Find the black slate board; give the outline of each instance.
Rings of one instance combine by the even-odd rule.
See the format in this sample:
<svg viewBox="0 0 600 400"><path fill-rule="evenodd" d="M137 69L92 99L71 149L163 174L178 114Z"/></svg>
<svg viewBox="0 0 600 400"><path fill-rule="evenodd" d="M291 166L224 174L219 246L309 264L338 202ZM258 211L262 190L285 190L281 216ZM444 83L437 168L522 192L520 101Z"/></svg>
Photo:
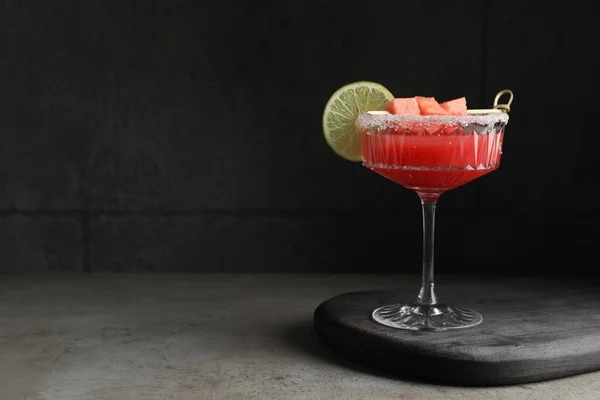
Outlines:
<svg viewBox="0 0 600 400"><path fill-rule="evenodd" d="M465 284L445 285L452 298L442 298L443 301L476 309L483 315L484 321L474 328L441 332L417 332L394 329L378 324L371 319L371 313L376 307L401 301L413 300L415 289L381 290L345 293L324 301L314 312L314 330L322 342L343 357L381 371L407 377L445 384L482 386L503 385L540 381L600 370L600 282L556 282L533 279L527 280L507 280L486 283L476 281Z"/></svg>

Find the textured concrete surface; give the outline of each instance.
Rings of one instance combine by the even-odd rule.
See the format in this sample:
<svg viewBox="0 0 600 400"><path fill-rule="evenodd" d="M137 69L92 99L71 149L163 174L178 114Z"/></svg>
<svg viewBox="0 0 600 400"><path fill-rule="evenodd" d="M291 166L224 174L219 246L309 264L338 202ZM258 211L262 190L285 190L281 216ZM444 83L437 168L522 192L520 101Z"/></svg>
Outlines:
<svg viewBox="0 0 600 400"><path fill-rule="evenodd" d="M593 167L599 140L584 134L573 140L560 140L563 132L585 132L589 129L586 123L589 117L574 102L567 100L575 95L582 102L593 101L596 91L587 88L598 87L598 78L590 78L591 72L600 69L600 63L596 58L580 65L572 62L578 51L588 47L584 44L593 32L593 24L585 22L591 13L582 3L574 7L540 7L537 1L511 1L510 5L505 2L486 2L487 15L485 92L490 101L498 91L508 88L514 91L515 97L511 112L511 119L505 138L502 160L502 173L492 174L480 181L481 202L492 209L520 209L525 204L539 204L536 208L550 210L560 208L585 212L591 207L587 202L575 202L572 198L593 198L595 191L594 180L586 176ZM542 130L550 135L541 140L539 134ZM549 110L560 110L558 118ZM555 154L561 154L561 162L556 162ZM568 79L552 79L561 76L573 77ZM599 210L597 203L592 208Z"/></svg>
<svg viewBox="0 0 600 400"><path fill-rule="evenodd" d="M84 246L85 241L82 235L81 218L75 213L60 215L36 215L30 213L5 216L0 215L0 272L39 272L82 271L84 262Z"/></svg>
<svg viewBox="0 0 600 400"><path fill-rule="evenodd" d="M0 275L0 400L130 400L263 399L478 400L482 399L577 400L598 400L600 393L600 372L558 380L510 387L468 388L434 385L384 376L339 360L317 342L312 331L311 319L314 308L323 300L344 291L400 286L416 290L417 277L353 275L154 275L108 274L86 275ZM438 281L441 295L460 293L464 286L452 285L441 277Z"/></svg>
<svg viewBox="0 0 600 400"><path fill-rule="evenodd" d="M273 212L252 211L86 215L81 219L77 213L64 213L4 215L0 212L0 272L64 271L173 272L367 272L410 273L417 271L421 263L421 217L416 194L404 193L414 201L412 207L396 212L374 210L370 212ZM582 274L580 269L565 269L565 265L583 264L593 253L600 219L600 215L571 216L573 220L545 215L536 209L526 214L483 215L472 209L473 218L448 210L442 198L439 205L436 229L436 266L441 273L488 272L506 274ZM402 262L390 263L400 252L402 256ZM598 274L600 270L591 269L585 274ZM465 239L469 244L468 251L464 251Z"/></svg>
<svg viewBox="0 0 600 400"><path fill-rule="evenodd" d="M247 208L256 209L339 208L365 208L370 197L387 189L385 182L333 155L321 135L321 116L325 102L340 85L360 79L380 80L399 93L427 93L445 98L465 95L478 100L482 78L482 25L476 22L482 17L481 0L470 0L448 6L440 2L389 4L387 14L354 2L341 8L329 1L277 4L227 0L215 2L188 2L165 0L124 2L111 0L73 4L59 0L47 0L41 4L12 0L0 1L0 98L2 145L0 149L0 208L65 210L89 207L96 210L200 209ZM390 52L391 37L412 35L418 29L419 37L405 42L402 52ZM387 196L380 199L387 207L401 208L402 198ZM386 63L373 63L373 54L386 53ZM452 35L447 35L447 21L452 19ZM397 25L397 15L411 15Z"/></svg>
<svg viewBox="0 0 600 400"><path fill-rule="evenodd" d="M279 271L411 271L419 264L420 226L417 196L360 166L337 157L322 139L322 110L331 93L345 83L364 79L382 82L397 96L429 95L444 99L466 95L471 107L488 107L497 91L508 86L516 95L499 170L442 197L438 210L436 254L441 271L486 270L545 273L554 268L574 273L593 253L599 226L596 163L599 135L590 134L589 121L596 121L594 80L599 63L584 50L596 46L596 14L570 2L554 9L535 1L502 2L466 1L388 2L384 11L358 2L281 2L137 0L128 1L0 0L0 271L90 270L97 271ZM385 260L401 251L405 264L393 266ZM463 252L465 243L477 243Z"/></svg>

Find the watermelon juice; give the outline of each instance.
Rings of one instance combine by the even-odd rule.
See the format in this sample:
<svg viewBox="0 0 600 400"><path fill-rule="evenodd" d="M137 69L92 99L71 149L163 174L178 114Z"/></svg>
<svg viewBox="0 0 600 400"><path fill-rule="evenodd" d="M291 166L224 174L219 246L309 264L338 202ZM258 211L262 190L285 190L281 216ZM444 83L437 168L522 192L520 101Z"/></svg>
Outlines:
<svg viewBox="0 0 600 400"><path fill-rule="evenodd" d="M370 115L365 113L359 116L357 124L362 136L362 146L363 164L375 172L406 188L422 193L439 194L470 182L498 168L500 163L505 121L505 115L500 114L459 116Z"/></svg>

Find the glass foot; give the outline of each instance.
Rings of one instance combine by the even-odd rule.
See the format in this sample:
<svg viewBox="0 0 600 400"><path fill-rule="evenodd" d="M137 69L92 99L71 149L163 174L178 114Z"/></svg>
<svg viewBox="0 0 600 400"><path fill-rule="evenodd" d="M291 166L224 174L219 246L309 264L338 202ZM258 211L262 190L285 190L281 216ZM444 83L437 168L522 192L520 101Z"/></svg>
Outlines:
<svg viewBox="0 0 600 400"><path fill-rule="evenodd" d="M462 329L476 326L482 322L483 318L479 313L473 310L464 308L456 307L444 304L437 304L429 306L412 304L402 304L398 304L386 305L375 310L372 314L372 318L379 323L394 328L412 330L435 331L442 331L454 329Z"/></svg>

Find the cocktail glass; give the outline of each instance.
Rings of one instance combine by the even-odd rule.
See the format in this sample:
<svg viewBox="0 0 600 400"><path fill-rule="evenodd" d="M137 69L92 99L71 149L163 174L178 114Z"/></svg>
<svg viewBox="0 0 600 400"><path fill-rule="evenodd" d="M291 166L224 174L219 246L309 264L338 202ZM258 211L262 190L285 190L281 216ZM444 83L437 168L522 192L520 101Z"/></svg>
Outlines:
<svg viewBox="0 0 600 400"><path fill-rule="evenodd" d="M472 327L482 322L482 316L476 311L439 302L434 291L434 229L436 204L440 195L472 181L497 169L500 164L505 127L508 122L508 114L503 111L460 116L446 116L395 115L378 113L361 113L357 119L357 126L362 137L362 153L364 166L398 184L417 193L422 203L423 232L422 286L415 302L385 305L373 311L372 318L383 325L402 329L439 331Z"/></svg>

